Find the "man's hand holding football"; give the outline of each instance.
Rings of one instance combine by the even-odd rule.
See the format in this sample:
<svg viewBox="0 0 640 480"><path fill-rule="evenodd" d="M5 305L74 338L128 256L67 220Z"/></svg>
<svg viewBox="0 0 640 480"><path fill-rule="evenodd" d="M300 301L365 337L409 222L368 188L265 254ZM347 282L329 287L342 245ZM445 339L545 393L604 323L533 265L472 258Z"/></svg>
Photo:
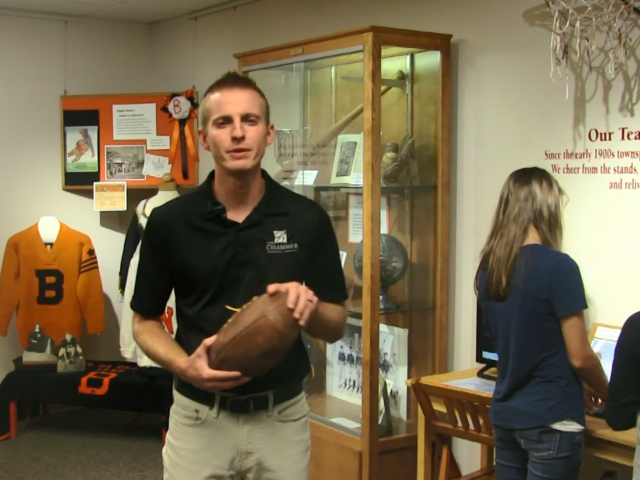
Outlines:
<svg viewBox="0 0 640 480"><path fill-rule="evenodd" d="M197 387L206 390L214 392L230 389L248 382L250 378L245 377L239 372L230 372L211 369L209 366L209 349L216 340L217 334L203 340L199 347L188 357L183 360L179 365L178 376Z"/></svg>
<svg viewBox="0 0 640 480"><path fill-rule="evenodd" d="M308 325L309 321L317 306L319 300L311 289L297 282L287 282L289 283L272 284L267 287L267 294L272 295L278 292L284 292L288 294L287 301L287 305L289 309L293 310L293 314L301 328L305 330Z"/></svg>

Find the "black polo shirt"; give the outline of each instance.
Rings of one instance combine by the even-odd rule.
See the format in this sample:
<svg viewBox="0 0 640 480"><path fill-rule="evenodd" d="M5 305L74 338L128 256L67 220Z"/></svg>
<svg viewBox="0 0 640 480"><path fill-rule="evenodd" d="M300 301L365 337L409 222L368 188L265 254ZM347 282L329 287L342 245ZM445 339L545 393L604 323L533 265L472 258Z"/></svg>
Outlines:
<svg viewBox="0 0 640 480"><path fill-rule="evenodd" d="M176 341L189 354L193 353L205 338L217 333L234 312L225 307L239 308L253 297L265 293L269 284L295 281L306 284L323 302L344 302L347 297L345 279L339 255L339 247L329 216L317 203L278 184L263 169L262 174L266 184L264 196L247 218L241 223L230 221L214 207L219 204L215 198L212 186L215 171L194 191L155 208L148 219L141 244L139 266L131 307L133 311L146 316L160 316L165 310L171 291L175 289L177 328ZM284 387L303 381L310 371L309 358L300 337L282 362L270 372L234 389L233 393L246 394Z"/></svg>

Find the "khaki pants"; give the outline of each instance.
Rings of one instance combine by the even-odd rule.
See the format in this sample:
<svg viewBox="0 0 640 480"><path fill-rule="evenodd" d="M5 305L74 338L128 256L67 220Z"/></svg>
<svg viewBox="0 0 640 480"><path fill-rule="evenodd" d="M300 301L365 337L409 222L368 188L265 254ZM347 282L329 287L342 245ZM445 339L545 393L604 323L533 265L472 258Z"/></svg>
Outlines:
<svg viewBox="0 0 640 480"><path fill-rule="evenodd" d="M310 453L309 409L304 392L292 399L274 406L268 410L244 414L232 414L215 406L211 407L189 399L173 389L174 402L170 411L169 426L163 450L164 480L236 480L238 474L243 480L306 480Z"/></svg>

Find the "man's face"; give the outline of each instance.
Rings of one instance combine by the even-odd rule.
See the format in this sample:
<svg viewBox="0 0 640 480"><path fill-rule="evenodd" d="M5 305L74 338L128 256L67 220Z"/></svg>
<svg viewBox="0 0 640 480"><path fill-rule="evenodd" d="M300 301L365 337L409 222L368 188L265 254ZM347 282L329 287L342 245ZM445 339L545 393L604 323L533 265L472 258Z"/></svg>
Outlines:
<svg viewBox="0 0 640 480"><path fill-rule="evenodd" d="M211 152L216 163L216 168L220 167L230 172L239 172L252 170L259 166L266 149L273 141L275 137L275 130L273 124L267 124L265 116L266 108L264 101L258 93L252 90L239 88L220 91L208 96L205 100L208 104L210 114L208 124L199 128L199 139L202 147Z"/></svg>

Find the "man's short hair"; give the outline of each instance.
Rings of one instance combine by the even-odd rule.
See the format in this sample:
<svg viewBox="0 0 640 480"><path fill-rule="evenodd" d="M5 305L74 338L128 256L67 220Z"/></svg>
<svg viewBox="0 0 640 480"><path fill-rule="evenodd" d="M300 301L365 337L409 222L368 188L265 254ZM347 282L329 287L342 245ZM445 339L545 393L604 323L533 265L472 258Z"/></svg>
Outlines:
<svg viewBox="0 0 640 480"><path fill-rule="evenodd" d="M212 84L208 88L205 93L199 107L200 119L200 126L206 128L210 117L210 111L209 106L206 100L209 95L223 90L234 89L242 89L253 90L262 98L265 104L265 120L268 125L270 122L270 108L269 103L264 93L257 85L255 80L246 75L241 74L235 71L228 71Z"/></svg>

